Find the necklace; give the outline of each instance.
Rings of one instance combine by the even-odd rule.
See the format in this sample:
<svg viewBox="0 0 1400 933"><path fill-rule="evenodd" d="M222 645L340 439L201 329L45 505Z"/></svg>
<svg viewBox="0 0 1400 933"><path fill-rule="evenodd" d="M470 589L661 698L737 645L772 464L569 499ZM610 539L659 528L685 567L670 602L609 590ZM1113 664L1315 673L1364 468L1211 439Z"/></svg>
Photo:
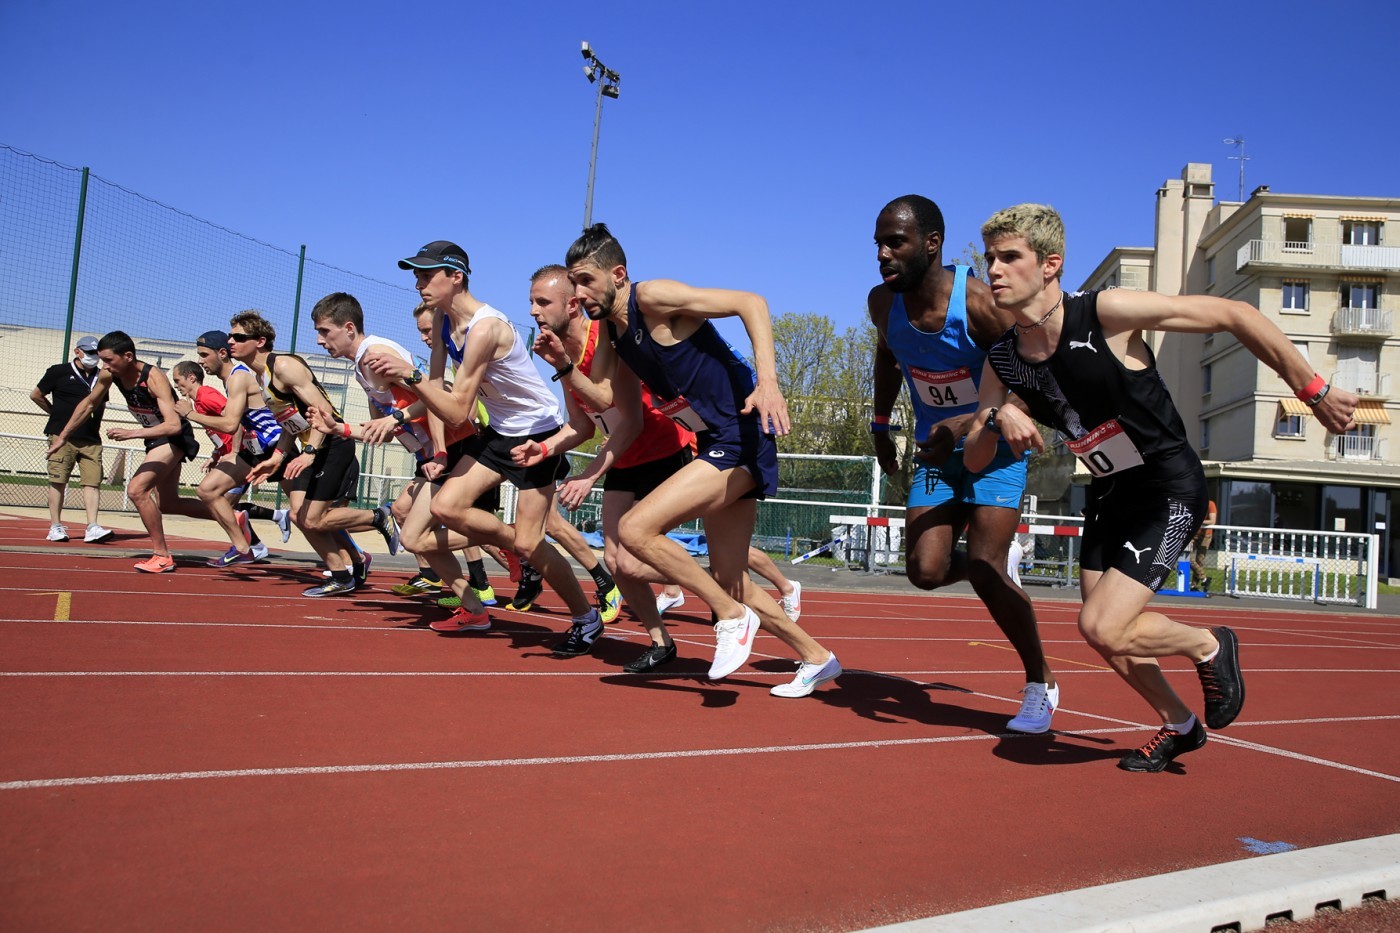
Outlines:
<svg viewBox="0 0 1400 933"><path fill-rule="evenodd" d="M1064 297L1062 292L1060 297L1055 304L1039 321L1034 324L1028 325L1023 325L1018 322L1015 323L1015 327L1022 332L1026 332L1040 327L1045 324L1060 306Z"/></svg>

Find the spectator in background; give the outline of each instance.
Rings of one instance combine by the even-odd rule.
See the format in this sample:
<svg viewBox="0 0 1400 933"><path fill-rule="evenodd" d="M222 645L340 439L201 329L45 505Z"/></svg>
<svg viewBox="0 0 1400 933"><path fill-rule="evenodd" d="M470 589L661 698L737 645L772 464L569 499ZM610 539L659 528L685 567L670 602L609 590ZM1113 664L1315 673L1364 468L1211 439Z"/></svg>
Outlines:
<svg viewBox="0 0 1400 933"><path fill-rule="evenodd" d="M1210 500L1201 526L1194 537L1191 563L1192 589L1209 594L1211 580L1205 569L1205 560L1213 541L1213 527L1216 523L1217 509L1215 502Z"/></svg>
<svg viewBox="0 0 1400 933"><path fill-rule="evenodd" d="M102 476L102 444L99 431L105 410L105 403L93 407L89 416L71 432L66 442L48 457L49 490L48 503L51 526L46 540L60 542L69 540L62 518L64 494L74 468L78 467L87 524L84 540L89 543L108 540L114 533L98 524L99 495ZM86 336L77 341L70 361L50 367L30 394L31 399L49 415L44 432L51 440L62 431L79 403L90 394L100 369L96 337Z"/></svg>

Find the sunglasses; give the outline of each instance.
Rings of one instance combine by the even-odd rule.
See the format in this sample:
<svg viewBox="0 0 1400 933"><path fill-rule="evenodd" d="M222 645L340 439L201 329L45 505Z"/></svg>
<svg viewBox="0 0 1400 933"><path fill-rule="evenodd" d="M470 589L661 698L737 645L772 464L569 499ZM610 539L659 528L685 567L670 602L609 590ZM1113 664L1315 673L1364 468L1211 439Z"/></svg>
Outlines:
<svg viewBox="0 0 1400 933"><path fill-rule="evenodd" d="M255 336L246 334L234 333L229 335L229 339L234 342L240 343L257 339Z"/></svg>

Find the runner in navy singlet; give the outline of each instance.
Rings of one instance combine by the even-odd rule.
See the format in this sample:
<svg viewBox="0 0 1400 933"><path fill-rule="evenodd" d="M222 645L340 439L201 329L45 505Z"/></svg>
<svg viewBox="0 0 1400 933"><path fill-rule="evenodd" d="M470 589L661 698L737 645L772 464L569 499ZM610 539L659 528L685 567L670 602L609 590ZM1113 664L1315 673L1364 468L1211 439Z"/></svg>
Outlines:
<svg viewBox="0 0 1400 933"><path fill-rule="evenodd" d="M137 509L152 542L153 556L135 565L137 571L153 573L172 572L177 568L165 538L161 514L168 513L208 519L213 516L200 500L179 497L178 482L181 464L197 455L199 448L189 423L181 419L176 411L173 389L163 371L137 359L134 342L125 332L113 331L98 340L98 355L104 364L89 395L79 403L67 425L51 441L49 455L61 447L73 429L82 424L93 406L104 403L112 385L118 388L139 428L108 428L106 436L115 441L142 440L146 449L145 457L127 487L127 495Z"/></svg>
<svg viewBox="0 0 1400 933"><path fill-rule="evenodd" d="M978 408L977 391L987 348L1012 322L1010 313L997 308L986 285L969 277L967 266L942 267L945 226L940 208L928 198L912 194L887 203L876 219L875 240L882 283L870 291L867 308L878 337L874 355L872 440L883 472L894 474L900 461L890 431L889 417L904 381L917 417L915 439L920 448L908 502L905 527L906 575L915 586L928 591L967 579L1018 654L1026 676L1022 706L1007 728L1035 734L1048 731L1059 699L1059 687L1043 653L1034 610L1025 592L1009 578L1007 554L1018 524L1027 466L1003 444L986 470L974 472L966 468L962 441ZM968 552L954 547L966 530Z"/></svg>
<svg viewBox="0 0 1400 933"><path fill-rule="evenodd" d="M1121 758L1118 767L1130 771L1162 771L1176 756L1202 747L1206 730L1164 679L1156 658L1178 656L1193 660L1203 686L1205 726L1223 729L1238 715L1245 697L1236 636L1227 626L1205 629L1184 625L1145 608L1201 522L1207 503L1204 473L1141 332L1229 333L1282 377L1329 431L1340 434L1349 429L1357 397L1327 385L1273 322L1246 303L1205 296L1168 296L1126 289L1065 295L1061 287L1065 232L1059 214L1044 205L1023 204L998 212L983 227L989 282L996 304L1013 312L1016 324L990 349L981 384L978 412L965 446L967 467L976 469L990 461L1000 433L1016 452L1044 447L1041 435L1025 413L1004 406L1009 388L1025 402L1034 417L1064 433L1067 445L1092 473L1081 559L1081 635L1160 715L1164 726L1147 744Z"/></svg>
<svg viewBox="0 0 1400 933"><path fill-rule="evenodd" d="M610 375L619 358L654 395L658 410L697 435L697 457L642 499L619 523L621 545L664 576L699 596L715 612L717 645L710 678L726 677L747 662L759 624L789 645L802 659L794 681L772 688L774 696L801 697L842 672L838 659L787 617L770 595L749 580L746 554L754 529L757 499L777 493L776 434L786 434L789 427L786 404L776 380L771 322L766 302L754 293L692 287L672 280L630 281L622 247L602 223L589 227L569 249L565 265L588 317L605 322L610 340L599 340L590 377L568 374L569 386L600 412L611 407ZM704 520L712 577L665 532L697 517ZM710 318L739 317L753 346L757 373L721 338ZM597 386L592 397L584 394L590 382Z"/></svg>

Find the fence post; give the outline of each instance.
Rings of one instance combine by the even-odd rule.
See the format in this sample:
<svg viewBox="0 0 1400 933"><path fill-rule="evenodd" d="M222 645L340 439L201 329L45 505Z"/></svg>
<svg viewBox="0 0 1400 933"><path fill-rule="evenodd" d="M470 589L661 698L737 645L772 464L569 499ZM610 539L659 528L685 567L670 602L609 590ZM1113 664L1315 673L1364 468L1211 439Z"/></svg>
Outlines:
<svg viewBox="0 0 1400 933"><path fill-rule="evenodd" d="M871 517L875 517L879 515L878 507L881 503L881 472L878 458L871 458L872 479L871 486L871 508L867 511Z"/></svg>
<svg viewBox="0 0 1400 933"><path fill-rule="evenodd" d="M306 247L303 243L300 248L293 312L293 317L289 349L289 353L295 353L300 312L300 305L303 282Z"/></svg>
<svg viewBox="0 0 1400 933"><path fill-rule="evenodd" d="M60 354L60 361L66 361L70 354L75 309L76 291L85 218L85 208L89 176L89 167L84 167L82 171L78 210L71 269L64 339Z"/></svg>

